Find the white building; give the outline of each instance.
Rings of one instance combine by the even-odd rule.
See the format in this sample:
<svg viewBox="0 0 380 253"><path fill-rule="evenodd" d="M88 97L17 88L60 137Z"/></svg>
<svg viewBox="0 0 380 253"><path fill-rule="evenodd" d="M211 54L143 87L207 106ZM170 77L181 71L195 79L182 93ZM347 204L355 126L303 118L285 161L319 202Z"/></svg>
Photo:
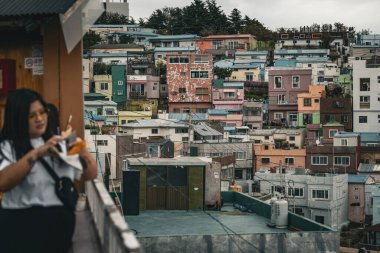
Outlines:
<svg viewBox="0 0 380 253"><path fill-rule="evenodd" d="M378 132L380 125L380 65L367 65L367 60L355 60L353 63L353 132Z"/></svg>
<svg viewBox="0 0 380 253"><path fill-rule="evenodd" d="M348 200L348 178L347 174L325 174L321 176L316 176L301 174L285 174L273 173L255 173L254 181L259 181L260 193L266 193L282 192L285 196L289 203L289 209L298 214L334 228L339 228L343 225L348 222L348 210L347 206Z"/></svg>

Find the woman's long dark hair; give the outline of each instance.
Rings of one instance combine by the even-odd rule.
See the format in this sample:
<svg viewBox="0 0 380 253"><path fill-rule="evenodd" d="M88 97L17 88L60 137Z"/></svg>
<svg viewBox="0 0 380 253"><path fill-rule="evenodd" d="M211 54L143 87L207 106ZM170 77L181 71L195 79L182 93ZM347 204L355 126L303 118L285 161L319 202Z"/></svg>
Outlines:
<svg viewBox="0 0 380 253"><path fill-rule="evenodd" d="M29 117L30 107L33 102L38 101L42 104L45 109L47 108L46 103L43 99L40 94L32 90L23 88L10 93L8 96L5 108L4 123L0 133L0 141L9 140L14 149L17 161L19 159L28 152L32 149L30 141L29 130ZM47 129L42 137L45 140L49 139L52 135L51 131L48 131L49 127L48 125L46 129Z"/></svg>

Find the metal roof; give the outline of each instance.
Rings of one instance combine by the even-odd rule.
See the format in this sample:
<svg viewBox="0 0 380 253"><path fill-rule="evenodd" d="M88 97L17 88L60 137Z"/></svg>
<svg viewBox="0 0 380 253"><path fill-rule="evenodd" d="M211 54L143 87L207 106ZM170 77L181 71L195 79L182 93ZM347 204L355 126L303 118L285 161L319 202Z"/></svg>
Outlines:
<svg viewBox="0 0 380 253"><path fill-rule="evenodd" d="M274 67L296 67L296 60L294 59L276 59L274 63Z"/></svg>
<svg viewBox="0 0 380 253"><path fill-rule="evenodd" d="M200 124L202 125L194 125L193 128L195 132L202 136L223 136L223 134L212 128L211 127L204 124Z"/></svg>
<svg viewBox="0 0 380 253"><path fill-rule="evenodd" d="M65 13L77 0L0 0L0 17L13 16L20 16L41 15L52 15Z"/></svg>
<svg viewBox="0 0 380 253"><path fill-rule="evenodd" d="M352 132L346 132L342 131L337 133L333 136L335 137L342 138L359 137L360 135L360 134Z"/></svg>
<svg viewBox="0 0 380 253"><path fill-rule="evenodd" d="M282 49L280 50L274 50L274 54L277 55L285 55L306 54L328 54L329 50L327 49L294 49L286 50Z"/></svg>
<svg viewBox="0 0 380 253"><path fill-rule="evenodd" d="M155 49L154 47L154 52L195 52L198 50L194 47L156 47Z"/></svg>
<svg viewBox="0 0 380 253"><path fill-rule="evenodd" d="M144 46L135 44L96 44L98 45L91 46L90 49L121 49L136 48L140 48L144 49Z"/></svg>
<svg viewBox="0 0 380 253"><path fill-rule="evenodd" d="M355 184L365 184L369 176L367 175L350 175L349 173L348 178L348 183Z"/></svg>
<svg viewBox="0 0 380 253"><path fill-rule="evenodd" d="M228 115L229 113L225 110L213 109L209 109L208 112L209 115Z"/></svg>
<svg viewBox="0 0 380 253"><path fill-rule="evenodd" d="M208 164L207 163L196 157L177 157L173 158L128 158L127 161L129 166L205 166Z"/></svg>
<svg viewBox="0 0 380 253"><path fill-rule="evenodd" d="M195 40L201 38L197 35L191 34L187 34L183 35L160 35L156 37L150 38L147 40L152 41L164 41L181 40Z"/></svg>
<svg viewBox="0 0 380 253"><path fill-rule="evenodd" d="M188 113L169 113L169 119L181 121L188 121L189 119ZM192 121L204 121L208 120L207 114L205 113L192 113L191 116Z"/></svg>
<svg viewBox="0 0 380 253"><path fill-rule="evenodd" d="M361 143L380 143L380 133L359 133L361 138Z"/></svg>
<svg viewBox="0 0 380 253"><path fill-rule="evenodd" d="M84 105L87 106L93 106L91 105L99 106L97 105L106 106L117 106L117 103L112 101L94 100L96 101L84 101Z"/></svg>
<svg viewBox="0 0 380 253"><path fill-rule="evenodd" d="M237 56L241 56L256 55L267 55L268 53L268 51L238 51L234 54Z"/></svg>
<svg viewBox="0 0 380 253"><path fill-rule="evenodd" d="M154 127L154 128L173 127L188 127L188 125L180 122L176 120L172 120L154 119L149 119L145 120L137 120L133 122L128 123L124 125L123 126L123 127L138 128L149 128Z"/></svg>

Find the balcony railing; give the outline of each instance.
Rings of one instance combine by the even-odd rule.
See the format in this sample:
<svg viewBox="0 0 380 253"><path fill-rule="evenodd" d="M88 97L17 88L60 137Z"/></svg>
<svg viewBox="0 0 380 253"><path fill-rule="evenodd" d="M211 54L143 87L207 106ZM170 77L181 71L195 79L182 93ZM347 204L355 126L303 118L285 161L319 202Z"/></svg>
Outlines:
<svg viewBox="0 0 380 253"><path fill-rule="evenodd" d="M146 99L147 97L147 92L129 92L129 98L136 99Z"/></svg>

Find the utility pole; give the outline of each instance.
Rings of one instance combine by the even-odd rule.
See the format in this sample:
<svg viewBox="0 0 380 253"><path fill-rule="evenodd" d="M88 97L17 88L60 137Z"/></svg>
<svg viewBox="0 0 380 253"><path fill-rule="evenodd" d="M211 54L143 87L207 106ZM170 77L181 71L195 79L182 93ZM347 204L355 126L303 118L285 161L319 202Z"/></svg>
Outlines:
<svg viewBox="0 0 380 253"><path fill-rule="evenodd" d="M187 153L188 157L190 154L191 140L192 124L192 120L191 111L189 111L188 116L189 117L188 122L189 127L188 130L188 152L187 150L188 154Z"/></svg>

